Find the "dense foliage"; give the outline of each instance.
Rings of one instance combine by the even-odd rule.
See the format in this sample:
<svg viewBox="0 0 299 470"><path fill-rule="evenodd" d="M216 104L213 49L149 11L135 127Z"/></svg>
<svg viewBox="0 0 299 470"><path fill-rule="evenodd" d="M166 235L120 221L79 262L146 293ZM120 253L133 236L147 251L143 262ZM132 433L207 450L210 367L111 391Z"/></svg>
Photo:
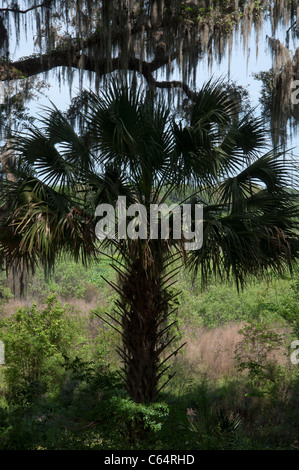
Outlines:
<svg viewBox="0 0 299 470"><path fill-rule="evenodd" d="M49 283L45 281L42 270L38 270L28 289L26 303L17 309L13 300L6 300L2 314L0 337L5 342L6 364L0 367L1 404L0 409L0 449L263 449L297 449L299 384L298 366L290 361L291 341L298 338L296 328L285 314L297 311L298 275L296 270L294 277L274 278L272 282L252 280L239 295L233 285L212 281L206 291L201 292L194 289L187 274L181 274L178 287L182 290L179 308L179 335L193 348L191 354L183 350L172 361L171 373L175 373L157 404L147 406L133 404L124 390L117 372L119 361L117 355L112 353L111 345L118 345L118 335L108 328L91 313L95 309L100 313L114 296L113 290L100 279L101 272L111 279L116 275L104 260L82 271L87 287L94 286L98 294L97 300L82 296L81 278L72 277L75 265L70 261L62 260L57 266L57 275ZM235 328L244 332L237 338L235 355L233 343L225 344L222 334L232 335ZM39 298L39 306L33 306L37 286L49 299ZM209 341L204 355L200 358L201 342L204 337ZM213 367L209 367L206 356L214 350ZM275 362L271 355L280 344L281 348ZM230 367L228 363L227 348L231 349L232 357ZM66 299L65 288L69 284L71 294ZM211 372L221 365L217 377ZM57 293L49 297L50 287Z"/></svg>

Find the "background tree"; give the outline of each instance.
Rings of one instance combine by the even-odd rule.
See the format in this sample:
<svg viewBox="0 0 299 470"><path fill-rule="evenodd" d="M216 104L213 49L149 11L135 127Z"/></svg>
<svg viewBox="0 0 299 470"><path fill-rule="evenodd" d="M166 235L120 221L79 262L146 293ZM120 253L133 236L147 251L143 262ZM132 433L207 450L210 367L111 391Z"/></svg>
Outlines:
<svg viewBox="0 0 299 470"><path fill-rule="evenodd" d="M122 0L84 0L79 3L75 0L47 0L43 1L23 0L17 3L9 0L3 0L0 10L0 81L4 82L11 81L16 84L34 76L39 76L51 70L56 70L57 82L64 75L71 89L74 70L79 70L81 79L89 77L94 85L99 86L101 79L112 72L119 70L136 72L144 78L149 86L154 88L183 90L183 96L193 99L196 86L196 68L202 59L219 62L226 52L231 53L233 35L238 27L246 50L253 24L258 35L262 30L264 18L271 17L272 37L274 37L280 24L286 24L286 43L289 48L290 38L298 38L297 15L297 2L284 0L273 2L266 0L258 1L238 1L232 0L224 2L208 0L201 1L153 0L146 1ZM17 41L26 33L35 38L34 48L22 58L12 59L12 34L15 30ZM181 80L170 80L170 70L177 64L181 76ZM159 79L156 72L166 72L166 80ZM285 94L285 100L290 98L289 89ZM280 90L279 79L276 86Z"/></svg>
<svg viewBox="0 0 299 470"><path fill-rule="evenodd" d="M14 148L17 160L13 179L1 180L1 204L6 204L6 212L1 221L0 253L8 265L18 263L21 270L41 262L50 271L58 254L66 253L86 263L90 257L98 256L100 250L117 255L113 264L118 274L118 284L112 284L118 294L114 314L106 320L122 335L122 347L119 352L123 362L123 374L128 393L135 402L153 402L163 384L162 378L168 369L164 353L173 340L172 330L176 293L172 291L172 283L183 263L195 272L200 271L203 282L207 282L212 273L235 278L238 285L243 283L248 274L264 274L269 267L276 273L291 267L298 254L298 214L296 196L289 186L289 173L293 164L283 155L271 150L265 153L266 137L263 125L251 115L238 116L239 104L216 83L207 83L198 94L191 111L189 122L175 120L168 107L151 93L143 93L134 79L129 85L124 81L113 80L100 95L86 93L86 108L82 111L80 132L56 109L50 110L40 123L25 134L15 137ZM115 204L119 196L127 196L127 204L140 203L146 207L149 222L149 204L163 203L174 190L181 190L182 198L191 187L193 196L187 198L190 204L200 203L204 205L203 247L199 250L187 252L182 240L173 238L171 230L168 237L156 239L107 239L99 245L95 235L96 207L101 203Z"/></svg>

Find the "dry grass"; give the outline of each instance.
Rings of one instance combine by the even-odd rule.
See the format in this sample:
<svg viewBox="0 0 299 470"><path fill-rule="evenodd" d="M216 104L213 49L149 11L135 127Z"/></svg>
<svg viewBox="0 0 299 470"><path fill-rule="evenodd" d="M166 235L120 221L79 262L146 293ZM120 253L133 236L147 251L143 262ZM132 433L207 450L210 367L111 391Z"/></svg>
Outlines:
<svg viewBox="0 0 299 470"><path fill-rule="evenodd" d="M10 299L5 305L3 309L3 316L9 316L16 312L17 309L25 307L29 309L35 303L39 309L44 308L46 304L41 301L37 301L34 299L29 297L25 299L20 299L16 298ZM89 316L89 312L97 307L98 303L97 299L93 298L88 302L83 299L75 299L77 298L65 300L58 297L62 305L67 304L72 307L77 311L84 317Z"/></svg>
<svg viewBox="0 0 299 470"><path fill-rule="evenodd" d="M32 304L32 302L27 302L26 300L17 298L15 299L13 298L8 301L3 308L3 316L8 316L8 317L15 313L17 309L21 308L26 307L29 309Z"/></svg>
<svg viewBox="0 0 299 470"><path fill-rule="evenodd" d="M190 370L192 374L202 373L212 379L216 379L226 375L227 376L231 375L235 369L234 354L237 343L241 341L242 336L239 332L242 326L241 324L230 324L226 326L209 329L204 327L200 327L191 329L185 328L184 333L186 344L182 355L178 356L176 360L183 363L184 367Z"/></svg>
<svg viewBox="0 0 299 470"><path fill-rule="evenodd" d="M216 380L225 376L229 377L236 374L236 369L235 352L237 344L242 341L243 337L240 331L244 325L243 323L231 323L225 326L210 329L203 327L192 328L185 327L184 332L184 339L187 343L184 347L182 353L175 358L175 362L178 367L188 371L189 376L193 376L204 375L207 379ZM271 353L268 358L280 364L286 363L286 358L284 352L284 347L279 350Z"/></svg>

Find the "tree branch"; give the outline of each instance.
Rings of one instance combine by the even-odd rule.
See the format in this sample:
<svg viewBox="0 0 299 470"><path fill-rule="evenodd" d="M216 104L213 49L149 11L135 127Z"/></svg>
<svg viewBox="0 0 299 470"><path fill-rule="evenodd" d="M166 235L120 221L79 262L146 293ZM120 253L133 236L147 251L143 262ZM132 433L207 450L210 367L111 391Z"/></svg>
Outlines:
<svg viewBox="0 0 299 470"><path fill-rule="evenodd" d="M296 22L292 22L294 23L287 29L286 34L288 34L291 29L297 25L297 21L294 21Z"/></svg>
<svg viewBox="0 0 299 470"><path fill-rule="evenodd" d="M185 82L173 80L174 81L157 81L151 76L150 84L154 87L165 89L177 88L181 88L185 93L188 98L193 101L195 100L196 96L196 92L192 91L188 85Z"/></svg>
<svg viewBox="0 0 299 470"><path fill-rule="evenodd" d="M44 2L38 5L34 5L25 10L21 10L18 8L17 7L13 8L9 7L5 8L0 8L0 13L5 12L11 12L15 13L24 14L28 13L28 12L38 8L44 7L48 7L49 4L49 7L53 0L45 0Z"/></svg>
<svg viewBox="0 0 299 470"><path fill-rule="evenodd" d="M39 56L34 56L11 63L7 62L0 63L0 81L21 79L36 75L50 70L57 67L67 67L81 69L93 72L100 76L112 71L120 70L122 67L120 58L114 58L109 60L105 58L94 60L83 54L76 45L66 50L57 50L50 53ZM137 72L143 75L149 85L153 88L181 88L189 99L194 100L196 95L186 83L181 81L156 81L151 73L167 64L176 57L175 56L167 57L165 56L160 58L155 57L153 61L147 62L134 57L129 58L126 65L126 69Z"/></svg>

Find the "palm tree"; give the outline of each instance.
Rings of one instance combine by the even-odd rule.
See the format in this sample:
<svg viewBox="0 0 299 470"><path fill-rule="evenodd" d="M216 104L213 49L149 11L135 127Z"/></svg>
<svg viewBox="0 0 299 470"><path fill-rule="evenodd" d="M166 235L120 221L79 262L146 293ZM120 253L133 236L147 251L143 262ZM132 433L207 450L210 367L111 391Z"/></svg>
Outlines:
<svg viewBox="0 0 299 470"><path fill-rule="evenodd" d="M79 134L64 115L55 108L48 111L39 126L14 139L14 149L18 157L13 179L2 181L1 202L10 208L1 220L0 252L7 265L18 262L21 269L35 266L39 261L50 271L58 254L66 253L85 263L103 251L111 254L118 281L112 284L118 294L114 314L105 318L122 335L122 346L118 350L123 362L123 378L128 393L135 402L153 402L164 385L168 358L178 350L165 354L173 339L172 330L177 294L171 289L176 275L183 265L200 275L202 282L207 282L212 273L234 278L238 286L243 284L247 275L265 274L269 269L279 272L291 267L298 256L298 212L295 192L290 190L289 176L292 165L281 153L271 150L265 153L266 136L262 122L250 115L238 118L238 103L222 91L219 83L207 82L198 94L187 123L179 122L171 116L170 110L151 93L143 94L134 81L130 86L122 81L112 80L100 95L86 93L86 101ZM179 191L194 208L196 203L203 205L203 243L201 249L187 251L183 240L174 238L171 222L168 238L132 238L96 240L95 230L97 221L96 209L100 203L111 203L115 208L119 196L126 196L127 207L134 203L143 204L148 215L152 204L163 204L171 194Z"/></svg>

